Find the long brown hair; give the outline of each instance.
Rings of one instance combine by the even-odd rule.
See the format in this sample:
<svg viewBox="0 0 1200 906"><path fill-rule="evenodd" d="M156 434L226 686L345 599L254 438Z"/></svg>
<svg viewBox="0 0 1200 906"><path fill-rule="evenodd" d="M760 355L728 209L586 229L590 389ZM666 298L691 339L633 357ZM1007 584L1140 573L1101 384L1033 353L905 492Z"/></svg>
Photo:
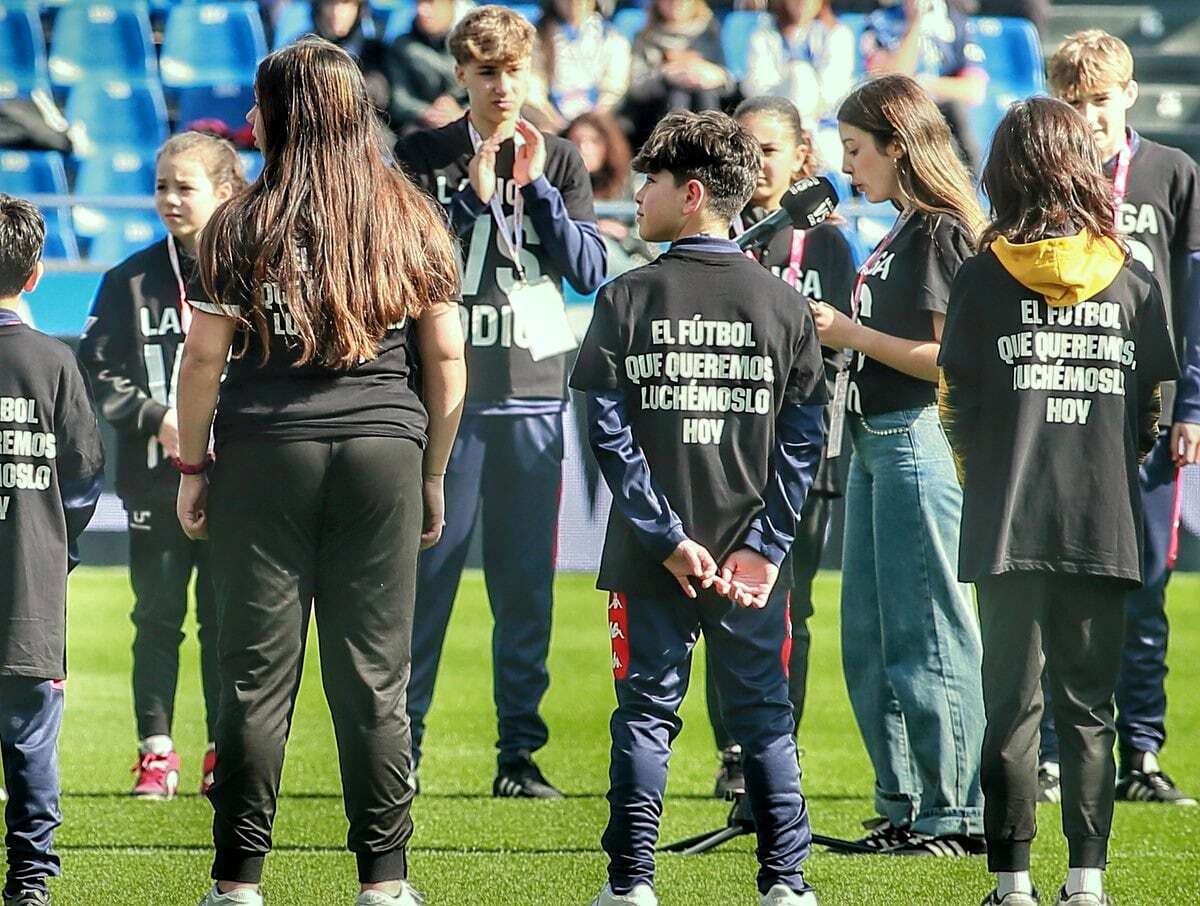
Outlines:
<svg viewBox="0 0 1200 906"><path fill-rule="evenodd" d="M561 134L570 140L572 131L579 125L590 127L600 135L605 147L605 156L603 164L597 172L590 174L593 194L597 200L620 200L626 197L630 179L632 152L627 139L615 119L607 114L592 111L580 115L570 122Z"/></svg>
<svg viewBox="0 0 1200 906"><path fill-rule="evenodd" d="M242 317L261 339L264 363L269 355L270 330L262 296L262 285L273 282L283 292L300 344L297 365L314 361L331 368L346 369L377 354L377 345L390 326L454 296L458 288L457 260L443 213L387 159L386 146L358 66L346 52L321 38L305 38L266 57L258 67L255 86L265 162L261 178L217 210L201 238L199 260L203 286L212 299L241 309Z"/></svg>
<svg viewBox="0 0 1200 906"><path fill-rule="evenodd" d="M1087 122L1075 109L1060 100L1036 96L1010 106L995 133L983 175L983 185L991 206L991 221L980 240L981 248L1001 236L1013 242L1030 242L1049 237L1071 235L1086 230L1094 236L1120 241L1114 222L1112 185L1103 173L1099 153Z"/></svg>
<svg viewBox="0 0 1200 906"><path fill-rule="evenodd" d="M903 75L886 75L869 81L856 88L838 110L838 121L870 133L881 152L895 140L903 151L896 163L898 183L917 211L950 216L963 223L974 240L985 222L968 171L955 152L949 126L933 100L915 80Z"/></svg>

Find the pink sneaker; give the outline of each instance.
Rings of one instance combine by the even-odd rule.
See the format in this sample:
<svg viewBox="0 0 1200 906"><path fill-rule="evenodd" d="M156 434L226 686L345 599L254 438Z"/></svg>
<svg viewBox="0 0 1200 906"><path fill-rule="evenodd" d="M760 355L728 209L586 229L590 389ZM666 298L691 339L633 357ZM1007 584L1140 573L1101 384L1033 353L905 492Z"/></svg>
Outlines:
<svg viewBox="0 0 1200 906"><path fill-rule="evenodd" d="M130 771L137 775L137 780L131 794L134 797L146 800L165 801L173 798L178 788L180 771L180 760L173 750L162 756L151 753L140 753L138 761Z"/></svg>
<svg viewBox="0 0 1200 906"><path fill-rule="evenodd" d="M200 796L207 797L214 781L214 773L216 762L216 753L214 749L207 749L204 755L202 763L202 779L200 787Z"/></svg>

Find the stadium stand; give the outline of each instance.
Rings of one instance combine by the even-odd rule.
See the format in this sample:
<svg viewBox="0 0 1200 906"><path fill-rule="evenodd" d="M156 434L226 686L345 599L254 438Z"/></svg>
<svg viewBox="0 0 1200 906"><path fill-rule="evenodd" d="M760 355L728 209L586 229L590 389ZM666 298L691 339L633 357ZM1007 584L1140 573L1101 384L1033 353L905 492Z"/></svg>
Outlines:
<svg viewBox="0 0 1200 906"><path fill-rule="evenodd" d="M12 4L7 6L0 5L0 98L10 98L27 95L35 87L45 87L48 83L48 68L42 28L35 5Z"/></svg>
<svg viewBox="0 0 1200 906"><path fill-rule="evenodd" d="M62 155L55 151L28 151L4 150L0 153L0 192L15 195L48 194L65 194L68 190L67 178Z"/></svg>
<svg viewBox="0 0 1200 906"><path fill-rule="evenodd" d="M750 42L751 35L759 28L771 21L770 13L751 10L734 10L727 14L722 23L721 34L722 49L725 57L725 65L734 78L740 81L746 76L748 70Z"/></svg>
<svg viewBox="0 0 1200 906"><path fill-rule="evenodd" d="M91 3L64 6L55 17L48 64L50 78L56 88L67 88L94 80L138 82L154 79L158 73L148 9L143 3Z"/></svg>
<svg viewBox="0 0 1200 906"><path fill-rule="evenodd" d="M153 153L143 153L122 150L110 153L100 153L81 160L75 179L74 192L80 196L147 195L153 193L155 181L155 163Z"/></svg>
<svg viewBox="0 0 1200 906"><path fill-rule="evenodd" d="M185 4L173 7L168 13L163 40L161 63L163 85L169 89L231 85L253 85L256 64L266 53L266 42L261 18L255 4L249 2Z"/></svg>
<svg viewBox="0 0 1200 906"><path fill-rule="evenodd" d="M79 84L70 91L65 112L68 122L85 124L86 140L76 143L76 154L80 157L119 151L150 154L164 141L168 134L166 106L162 91L156 82L139 84L121 81L100 82L89 80Z"/></svg>

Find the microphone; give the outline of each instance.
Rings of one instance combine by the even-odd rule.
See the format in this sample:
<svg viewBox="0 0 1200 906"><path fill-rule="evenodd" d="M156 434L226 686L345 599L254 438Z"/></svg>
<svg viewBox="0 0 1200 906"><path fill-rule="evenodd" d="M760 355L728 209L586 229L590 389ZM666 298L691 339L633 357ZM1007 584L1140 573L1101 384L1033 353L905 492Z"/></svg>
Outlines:
<svg viewBox="0 0 1200 906"><path fill-rule="evenodd" d="M763 246L783 227L790 225L798 229L805 230L815 227L832 215L839 199L835 188L827 177L817 176L800 180L793 184L784 195L781 201L781 208L740 234L735 240L740 249L745 250Z"/></svg>

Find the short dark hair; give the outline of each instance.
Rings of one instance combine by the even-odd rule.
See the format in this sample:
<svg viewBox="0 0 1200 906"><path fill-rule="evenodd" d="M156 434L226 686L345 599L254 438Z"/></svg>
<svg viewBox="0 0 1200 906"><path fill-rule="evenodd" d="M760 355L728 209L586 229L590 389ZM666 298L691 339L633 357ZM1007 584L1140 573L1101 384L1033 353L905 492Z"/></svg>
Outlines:
<svg viewBox="0 0 1200 906"><path fill-rule="evenodd" d="M45 237L45 223L42 215L36 207L28 202L0 192L0 298L12 298L20 293L42 256Z"/></svg>
<svg viewBox="0 0 1200 906"><path fill-rule="evenodd" d="M694 178L704 185L709 195L709 207L713 213L731 219L743 209L754 190L762 165L762 149L754 136L729 115L714 111L696 112L676 111L665 116L657 125L633 162L633 169L640 173L670 172L677 184Z"/></svg>

